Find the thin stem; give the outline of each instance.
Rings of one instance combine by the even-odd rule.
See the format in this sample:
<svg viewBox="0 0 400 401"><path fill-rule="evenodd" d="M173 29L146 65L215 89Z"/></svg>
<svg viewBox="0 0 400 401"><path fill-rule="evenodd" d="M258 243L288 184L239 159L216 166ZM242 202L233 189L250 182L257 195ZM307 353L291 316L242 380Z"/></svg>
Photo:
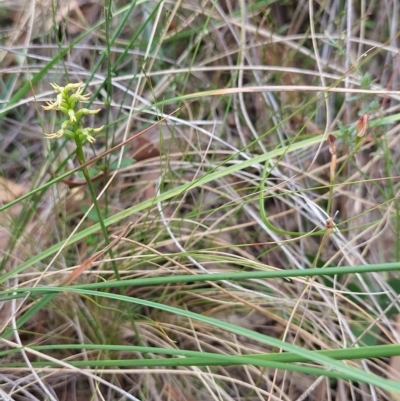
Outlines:
<svg viewBox="0 0 400 401"><path fill-rule="evenodd" d="M110 241L107 230L102 217L101 211L95 192L87 167L85 164L85 159L81 141L77 138L75 138L76 148L76 153L78 160L82 167L82 171L85 179L87 183L92 200L98 217L100 226L107 246L110 244ZM108 251L110 256L113 269L117 280L120 280L120 275L115 261L115 257L111 246Z"/></svg>
<svg viewBox="0 0 400 401"><path fill-rule="evenodd" d="M82 171L84 175L86 181L88 185L89 191L95 207L99 221L101 229L103 233L107 248L109 247L108 251L116 278L119 282L120 278L119 271L115 261L115 257L111 246L110 246L110 241L106 227L102 218L101 212L91 179L86 165L82 144L79 138L75 138L76 147L76 154L79 162L82 166ZM130 314L129 319L131 323L132 328L135 333L139 345L142 346L143 344L140 334L133 318ZM121 287L121 295L126 295L126 289ZM148 356L144 353L144 357Z"/></svg>
<svg viewBox="0 0 400 401"><path fill-rule="evenodd" d="M332 207L333 197L333 185L334 183L337 179L339 175L343 170L347 164L352 158L360 149L362 145L362 141L358 143L357 142L353 150L349 155L344 161L336 173L330 184L330 192L328 200L327 211L328 215L330 213L331 205Z"/></svg>
<svg viewBox="0 0 400 401"><path fill-rule="evenodd" d="M335 184L336 175L331 169L330 180L330 184L329 195L328 199L327 212L328 216L331 216L332 211L331 210L332 205L333 201L333 192ZM336 153L334 156L335 156L336 159ZM335 158L335 162L336 164L336 160Z"/></svg>

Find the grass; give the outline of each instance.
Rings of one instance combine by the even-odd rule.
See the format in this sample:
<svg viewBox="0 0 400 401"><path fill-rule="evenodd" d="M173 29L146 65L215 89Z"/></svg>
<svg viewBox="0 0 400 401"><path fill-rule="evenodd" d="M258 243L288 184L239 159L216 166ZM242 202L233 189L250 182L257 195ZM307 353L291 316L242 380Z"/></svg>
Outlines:
<svg viewBox="0 0 400 401"><path fill-rule="evenodd" d="M366 4L326 2L229 1L221 2L183 0L179 2L164 1L31 3L3 1L1 13L0 192L0 331L0 393L5 400L299 400L400 400L399 365L400 217L398 167L399 146L398 29L398 0ZM91 98L83 102L84 108L102 110L81 120L84 127L104 127L93 144L45 138L43 134L57 132L65 118L59 111L44 111L41 106L57 98L49 83L62 86L82 81Z"/></svg>

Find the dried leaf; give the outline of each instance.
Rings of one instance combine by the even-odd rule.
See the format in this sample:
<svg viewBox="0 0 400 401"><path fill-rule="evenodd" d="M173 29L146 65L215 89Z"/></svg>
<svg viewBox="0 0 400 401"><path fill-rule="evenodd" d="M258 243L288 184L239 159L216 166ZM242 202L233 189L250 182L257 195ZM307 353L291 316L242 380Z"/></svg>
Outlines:
<svg viewBox="0 0 400 401"><path fill-rule="evenodd" d="M133 159L140 161L159 156L159 150L157 146L150 140L142 137L139 137L133 145L134 149L131 154L132 154Z"/></svg>

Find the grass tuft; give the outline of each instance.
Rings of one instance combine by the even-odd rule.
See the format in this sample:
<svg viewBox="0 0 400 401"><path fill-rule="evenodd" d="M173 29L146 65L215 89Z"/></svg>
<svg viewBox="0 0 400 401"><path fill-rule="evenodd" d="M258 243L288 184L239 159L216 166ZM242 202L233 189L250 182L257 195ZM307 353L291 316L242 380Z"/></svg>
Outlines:
<svg viewBox="0 0 400 401"><path fill-rule="evenodd" d="M246 400L400 400L399 368L400 264L399 152L398 1L362 2L193 1L125 1L84 2L3 2L1 12L0 89L0 398L7 400Z"/></svg>

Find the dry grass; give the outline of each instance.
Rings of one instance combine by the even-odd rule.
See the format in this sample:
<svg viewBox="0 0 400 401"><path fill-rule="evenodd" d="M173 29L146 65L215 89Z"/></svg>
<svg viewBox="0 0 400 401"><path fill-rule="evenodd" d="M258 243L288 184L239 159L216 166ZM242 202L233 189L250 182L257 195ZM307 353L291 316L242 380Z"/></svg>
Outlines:
<svg viewBox="0 0 400 401"><path fill-rule="evenodd" d="M84 148L88 160L107 151L179 107L179 111L136 140L92 163L94 182L111 241L132 223L132 228L112 247L121 279L159 278L154 284L103 289L105 296L62 290L57 296L26 292L1 301L0 376L0 399L9 400L288 400L393 400L396 395L372 384L246 364L222 364L223 356L278 352L278 348L200 320L126 300L123 296L173 307L236 325L313 351L400 343L398 281L395 273L374 273L287 280L277 279L233 280L230 273L398 262L400 258L400 213L398 200L399 114L398 0L359 2L314 1L260 2L239 0L138 2L124 22L130 2L112 1L112 18L106 23L108 13L101 1L3 1L0 11L1 43L0 200L3 205L40 187L39 191L0 212L0 247L3 256L1 290L59 286L78 266L85 267L72 284L109 283L116 279L107 253L92 256L106 247L85 181L78 173L54 184L49 180L78 167L72 142L43 140L43 133L58 131L60 117L42 110L41 105L55 97L48 83L85 82L93 95L93 107L102 107L101 114L87 119L88 126L108 125L94 145ZM164 358L150 347L215 353L221 356L221 364L167 364L139 366L140 360ZM398 355L385 358L354 360L347 364L385 378L398 379ZM169 276L226 273L219 282L163 282ZM369 127L359 150L354 156L355 125L363 113L369 115ZM337 165L335 177L330 171L332 158L326 138L335 132ZM334 228L325 230L327 219L334 218ZM108 366L98 361L115 361Z"/></svg>

